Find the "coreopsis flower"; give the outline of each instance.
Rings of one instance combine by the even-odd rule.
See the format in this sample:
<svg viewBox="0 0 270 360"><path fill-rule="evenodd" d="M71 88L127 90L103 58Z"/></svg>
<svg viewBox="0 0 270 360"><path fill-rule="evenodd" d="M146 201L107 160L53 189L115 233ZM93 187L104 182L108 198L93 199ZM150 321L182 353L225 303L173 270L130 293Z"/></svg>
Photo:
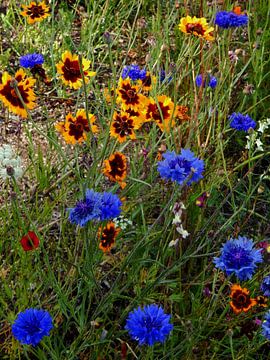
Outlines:
<svg viewBox="0 0 270 360"><path fill-rule="evenodd" d="M144 69L139 69L141 68L137 65L133 64L124 67L121 75L122 79L124 79L129 78L134 81L141 80L145 79L146 75L146 70Z"/></svg>
<svg viewBox="0 0 270 360"><path fill-rule="evenodd" d="M123 154L119 152L115 152L117 153L112 154L109 158L104 161L104 167L103 171L104 175L108 177L109 179L110 180L114 182L118 182L122 189L127 185L124 181L126 177L127 171L127 160L124 154Z"/></svg>
<svg viewBox="0 0 270 360"><path fill-rule="evenodd" d="M15 338L22 344L31 345L36 346L42 340L44 336L50 336L50 331L53 327L52 318L48 311L40 309L29 308L23 312L20 312L12 326L12 333Z"/></svg>
<svg viewBox="0 0 270 360"><path fill-rule="evenodd" d="M155 76L150 74L150 73L148 70L144 78L144 79L139 80L138 83L140 89L145 92L149 92L153 88L153 84L156 84L157 80Z"/></svg>
<svg viewBox="0 0 270 360"><path fill-rule="evenodd" d="M162 307L155 304L147 305L142 308L140 307L129 313L126 324L125 329L128 331L131 338L139 342L139 345L147 345L152 346L158 342L163 343L166 339L173 328L173 326L170 322L171 318L171 315L165 313Z"/></svg>
<svg viewBox="0 0 270 360"><path fill-rule="evenodd" d="M264 296L259 295L261 296L256 296L255 301L256 299L256 305L262 308L264 308L268 307L268 297Z"/></svg>
<svg viewBox="0 0 270 360"><path fill-rule="evenodd" d="M76 144L76 143L80 144L87 139L87 135L90 131L90 129L85 109L81 109L77 111L75 118L71 113L67 114L65 122L60 122L55 125L56 130L62 135L67 144ZM96 119L95 115L89 113L88 116L90 122L91 130L94 134L98 132L98 128L95 123Z"/></svg>
<svg viewBox="0 0 270 360"><path fill-rule="evenodd" d="M214 258L214 262L216 267L226 272L227 275L235 274L240 280L244 280L251 279L254 273L258 263L263 262L262 254L260 249L255 249L253 240L241 236L237 239L230 238L223 246L220 257Z"/></svg>
<svg viewBox="0 0 270 360"><path fill-rule="evenodd" d="M108 104L111 104L113 101L115 96L115 92L116 93L114 88L108 89L110 88L104 88L103 92L104 96L105 99Z"/></svg>
<svg viewBox="0 0 270 360"><path fill-rule="evenodd" d="M189 109L188 108L188 107L180 105L177 105L175 111L174 110L174 115L175 119L177 119L181 121L185 121L190 120L190 116L187 113Z"/></svg>
<svg viewBox="0 0 270 360"><path fill-rule="evenodd" d="M260 288L263 293L264 296L266 296L270 297L270 275L267 275L269 276L264 277L262 282L261 284L261 288Z"/></svg>
<svg viewBox="0 0 270 360"><path fill-rule="evenodd" d="M130 79L128 78L124 80L120 79L117 90L116 91L118 96L117 97L117 102L120 103L121 107L124 111L128 109L131 109L136 110L143 107L146 101L146 99L144 95L140 93L139 92L139 86L137 85L132 85Z"/></svg>
<svg viewBox="0 0 270 360"><path fill-rule="evenodd" d="M241 9L239 6L235 11L229 11L231 12L225 11L220 11L216 14L215 23L217 25L222 28L226 29L234 27L237 27L246 26L248 22L248 15L246 14L241 13ZM239 13L239 8L240 8L240 12Z"/></svg>
<svg viewBox="0 0 270 360"><path fill-rule="evenodd" d="M49 16L50 7L45 4L45 1L40 2L40 3L33 1L27 6L28 5L22 5L23 9L24 9L21 13L21 15L27 18L27 22L30 24L34 24L35 22L39 22L43 20Z"/></svg>
<svg viewBox="0 0 270 360"><path fill-rule="evenodd" d="M116 227L114 223L115 222L108 222L105 227L102 228L101 226L99 229L98 236L100 240L99 248L104 252L106 252L110 251L113 246L114 246L116 239L117 236L121 230L121 229Z"/></svg>
<svg viewBox="0 0 270 360"><path fill-rule="evenodd" d="M148 105L147 103L146 109L145 120L147 121L151 121L151 120L155 121L159 128L163 131L169 132L171 128L175 125L174 114L174 104L171 99L171 98L164 95L159 95L156 102L154 98L149 98Z"/></svg>
<svg viewBox="0 0 270 360"><path fill-rule="evenodd" d="M204 161L199 159L195 157L194 153L187 149L182 149L180 154L178 156L174 151L172 152L168 151L162 155L165 160L158 162L158 170L162 178L177 182L180 186L186 182L187 185L191 185L193 182L197 182L204 177L202 174L204 170Z"/></svg>
<svg viewBox="0 0 270 360"><path fill-rule="evenodd" d="M29 232L25 236L24 235L20 241L21 244L24 250L25 251L29 251L37 248L38 247L40 242L39 239L35 233L36 232L31 231L27 231Z"/></svg>
<svg viewBox="0 0 270 360"><path fill-rule="evenodd" d="M264 319L261 326L262 326L262 335L269 340L270 340L270 311L269 311L265 314Z"/></svg>
<svg viewBox="0 0 270 360"><path fill-rule="evenodd" d="M21 163L21 159L19 156L15 156L13 152L12 147L9 145L4 145L0 147L0 177L4 180L11 178L19 179L22 175L23 173L23 169Z"/></svg>
<svg viewBox="0 0 270 360"><path fill-rule="evenodd" d="M256 125L256 122L248 115L244 115L240 113L234 113L229 117L230 123L230 127L240 131L243 131L248 132L248 131L250 128L255 129Z"/></svg>
<svg viewBox="0 0 270 360"><path fill-rule="evenodd" d="M28 117L27 116L27 111L24 106L20 98L17 94L15 88L15 82L16 82L18 90L27 109L32 110L36 105L35 103L36 97L34 93L33 87L36 81L33 77L26 77L26 74L23 69L19 69L16 73L14 79L6 71L2 75L2 80L0 83L0 99L3 103L9 110L18 115L24 118Z"/></svg>
<svg viewBox="0 0 270 360"><path fill-rule="evenodd" d="M102 193L96 192L91 189L87 189L84 199L77 202L76 207L68 209L70 222L78 225L82 227L86 225L90 220L99 220L97 221L109 220L119 216L121 212L122 203L117 195L107 192Z"/></svg>
<svg viewBox="0 0 270 360"><path fill-rule="evenodd" d="M132 140L136 139L136 135L134 130L136 130L140 128L142 123L141 119L139 117L130 115L130 113L128 112L124 112L118 113L120 112L115 111L113 115L113 120L111 124L110 131L110 135L113 137L117 138L117 140L121 143L126 141L128 136Z"/></svg>
<svg viewBox="0 0 270 360"><path fill-rule="evenodd" d="M183 32L187 34L192 34L199 37L209 41L213 41L214 39L213 35L212 34L214 30L214 28L209 26L206 19L205 18L201 18L186 16L180 20L179 29Z"/></svg>
<svg viewBox="0 0 270 360"><path fill-rule="evenodd" d="M242 312L246 312L250 310L251 308L257 304L255 299L251 298L249 294L249 291L245 288L241 288L241 286L236 284L233 284L231 288L231 292L230 296L231 298L230 305L233 309L234 313L239 314Z"/></svg>
<svg viewBox="0 0 270 360"><path fill-rule="evenodd" d="M200 74L196 76L195 82L198 87L202 87L201 86L205 87L209 87L213 89L217 86L217 78L211 75L204 75L204 80L202 74Z"/></svg>
<svg viewBox="0 0 270 360"><path fill-rule="evenodd" d="M35 66L36 65L42 65L44 62L44 58L42 54L34 53L30 53L32 54L27 54L23 56L21 56L19 60L20 62L20 66L26 68L31 68Z"/></svg>
<svg viewBox="0 0 270 360"><path fill-rule="evenodd" d="M65 51L62 55L62 60L56 65L57 71L61 78L64 84L76 90L80 88L83 84L82 75L80 67L79 58L77 55L72 55L70 51ZM82 71L84 75L85 82L87 83L89 82L89 78L94 76L97 72L89 71L89 69L91 62L83 58L82 61Z"/></svg>

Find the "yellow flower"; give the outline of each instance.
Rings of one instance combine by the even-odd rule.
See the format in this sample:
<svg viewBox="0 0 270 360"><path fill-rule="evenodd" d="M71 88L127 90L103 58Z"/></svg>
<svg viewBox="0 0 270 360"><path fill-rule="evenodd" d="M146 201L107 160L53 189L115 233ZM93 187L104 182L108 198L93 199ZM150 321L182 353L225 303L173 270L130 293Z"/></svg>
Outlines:
<svg viewBox="0 0 270 360"><path fill-rule="evenodd" d="M62 55L62 60L56 66L58 74L60 74L62 80L64 84L76 90L82 86L82 75L80 69L79 59L77 55L72 55L69 51L65 51ZM84 74L85 82L89 82L89 77L95 76L96 72L88 71L90 65L90 61L82 58L82 69Z"/></svg>
<svg viewBox="0 0 270 360"><path fill-rule="evenodd" d="M114 245L117 236L121 230L120 228L116 228L115 224L112 222L108 222L104 228L100 227L98 231L98 236L100 240L99 249L101 249L104 253L109 252Z"/></svg>
<svg viewBox="0 0 270 360"><path fill-rule="evenodd" d="M115 111L113 115L113 121L110 128L110 134L112 137L116 137L120 143L125 142L128 136L131 139L136 139L136 135L134 131L140 127L142 123L140 119L139 118L135 116L131 116L129 112L123 112L119 113Z"/></svg>
<svg viewBox="0 0 270 360"><path fill-rule="evenodd" d="M146 116L145 114L146 121L149 121L154 120L162 131L164 131L169 132L171 127L175 126L174 115L174 104L170 98L164 95L161 95L157 97L157 102L152 98L149 99L149 102L146 108Z"/></svg>
<svg viewBox="0 0 270 360"><path fill-rule="evenodd" d="M124 181L125 177L126 179L127 167L127 160L124 154L123 154L119 152L116 152L110 156L109 159L105 159L103 172L109 179L110 180L114 182L118 182L122 189L125 188L126 184Z"/></svg>
<svg viewBox="0 0 270 360"><path fill-rule="evenodd" d="M201 18L186 16L188 17L185 17L180 20L179 29L183 32L187 34L192 34L199 37L206 39L204 40L213 41L214 39L212 32L214 31L214 27L209 27L209 26L206 19L205 18Z"/></svg>
<svg viewBox="0 0 270 360"><path fill-rule="evenodd" d="M32 109L36 106L35 102L36 98L33 88L36 80L30 77L28 79L23 69L19 69L16 73L14 79L5 71L2 75L2 79L0 82L0 99L9 110L18 115L24 118L28 117L27 116L27 111L24 106L16 92L14 86L14 81L16 81L19 92L27 109Z"/></svg>
<svg viewBox="0 0 270 360"><path fill-rule="evenodd" d="M40 22L41 21L49 16L49 12L50 10L48 6L46 5L44 1L43 1L40 3L33 1L28 6L24 5L22 5L23 9L25 10L21 12L21 14L22 16L27 17L27 22L30 24L32 24L36 22Z"/></svg>
<svg viewBox="0 0 270 360"><path fill-rule="evenodd" d="M76 116L74 118L70 112L66 117L66 120L58 123L55 126L56 130L62 135L66 143L74 145L74 144L78 143L80 144L86 140L87 134L90 130L85 110L82 109L77 111ZM89 118L91 125L91 129L93 133L98 133L98 128L95 123L96 118L93 114L89 114Z"/></svg>
<svg viewBox="0 0 270 360"><path fill-rule="evenodd" d="M148 92L153 89L153 84L156 84L157 80L155 76L153 74L152 77L149 71L147 71L146 76L143 80L139 80L138 82L139 88L143 91Z"/></svg>
<svg viewBox="0 0 270 360"><path fill-rule="evenodd" d="M139 86L137 85L132 85L130 81L130 79L124 79L126 80L121 79L118 86L117 91L117 102L121 104L121 108L125 111L128 109L137 110L145 105L145 96L139 93Z"/></svg>

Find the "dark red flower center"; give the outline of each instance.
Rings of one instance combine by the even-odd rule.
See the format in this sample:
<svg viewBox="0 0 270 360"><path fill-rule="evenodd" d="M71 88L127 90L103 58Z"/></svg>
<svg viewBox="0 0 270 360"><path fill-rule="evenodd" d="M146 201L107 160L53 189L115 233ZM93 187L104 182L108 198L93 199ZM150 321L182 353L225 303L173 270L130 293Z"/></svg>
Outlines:
<svg viewBox="0 0 270 360"><path fill-rule="evenodd" d="M146 116L147 119L152 118L156 121L162 124L162 118L163 116L163 120L169 118L169 110L170 110L169 106L164 106L162 102L159 102L159 106L158 108L157 104L149 104ZM162 116L161 115L162 113Z"/></svg>
<svg viewBox="0 0 270 360"><path fill-rule="evenodd" d="M35 18L39 18L45 15L45 11L41 5L32 5L30 9L28 9L26 13L27 13L28 16L30 16L30 18L35 19Z"/></svg>
<svg viewBox="0 0 270 360"><path fill-rule="evenodd" d="M109 248L115 242L116 232L114 226L110 226L109 229L107 226L103 231L101 237L101 243L103 248Z"/></svg>
<svg viewBox="0 0 270 360"><path fill-rule="evenodd" d="M127 117L128 116L123 116L117 115L115 120L113 124L115 131L120 137L124 137L132 134L134 127L133 121L132 119Z"/></svg>
<svg viewBox="0 0 270 360"><path fill-rule="evenodd" d="M65 59L63 69L62 67L63 73L63 75L66 81L76 82L79 79L81 79L81 75L80 68L78 60L71 61L69 58Z"/></svg>
<svg viewBox="0 0 270 360"><path fill-rule="evenodd" d="M139 104L139 97L135 89L134 90L130 84L125 84L127 85L123 85L123 86L119 91L123 99L127 105L135 105Z"/></svg>
<svg viewBox="0 0 270 360"><path fill-rule="evenodd" d="M78 140L83 136L83 132L89 132L89 125L87 119L82 117L83 116L78 116L75 122L70 122L69 129L69 135L74 137L77 141Z"/></svg>
<svg viewBox="0 0 270 360"><path fill-rule="evenodd" d="M203 36L205 32L205 31L202 26L203 25L196 23L198 24L188 24L186 25L186 29L187 33L191 33L191 34L196 32L198 34Z"/></svg>
<svg viewBox="0 0 270 360"><path fill-rule="evenodd" d="M116 154L114 157L114 159L109 161L110 166L111 168L110 175L115 178L117 176L121 178L123 175L126 169L125 163L124 163L123 159L120 154Z"/></svg>
<svg viewBox="0 0 270 360"><path fill-rule="evenodd" d="M11 81L10 79L1 91L0 89L0 94L4 96L13 106L23 109L24 107L21 101L17 95L15 90L13 86L11 86ZM25 90L23 85L18 85L18 89L20 93L25 104L27 104L31 101L28 100L29 95L27 91L28 90Z"/></svg>

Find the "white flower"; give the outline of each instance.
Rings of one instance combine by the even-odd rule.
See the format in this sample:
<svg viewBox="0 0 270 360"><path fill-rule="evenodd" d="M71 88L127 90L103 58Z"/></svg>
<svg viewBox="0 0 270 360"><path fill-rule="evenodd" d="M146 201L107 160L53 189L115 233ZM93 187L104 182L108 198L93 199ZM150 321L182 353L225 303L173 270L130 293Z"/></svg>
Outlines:
<svg viewBox="0 0 270 360"><path fill-rule="evenodd" d="M177 232L183 237L181 238L185 238L184 239L189 236L189 233L183 228L182 223L180 226L176 227Z"/></svg>
<svg viewBox="0 0 270 360"><path fill-rule="evenodd" d="M261 140L259 139L257 139L255 143L256 143L257 149L259 151L263 151L263 144Z"/></svg>
<svg viewBox="0 0 270 360"><path fill-rule="evenodd" d="M21 164L21 159L18 155L16 158L13 158L13 151L11 146L9 145L3 145L0 149L0 176L4 181L8 178L14 177L16 179L20 178L23 174L23 170Z"/></svg>

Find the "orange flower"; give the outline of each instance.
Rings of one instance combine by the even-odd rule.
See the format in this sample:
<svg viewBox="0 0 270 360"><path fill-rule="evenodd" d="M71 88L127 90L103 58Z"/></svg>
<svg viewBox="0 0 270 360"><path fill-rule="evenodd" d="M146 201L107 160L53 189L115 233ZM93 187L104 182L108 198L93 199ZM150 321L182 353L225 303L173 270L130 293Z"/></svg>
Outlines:
<svg viewBox="0 0 270 360"><path fill-rule="evenodd" d="M110 157L104 161L104 167L103 172L110 180L114 182L118 182L122 189L127 185L124 181L125 177L126 179L127 167L127 160L124 154L120 153L121 152L117 152L113 154Z"/></svg>
<svg viewBox="0 0 270 360"><path fill-rule="evenodd" d="M143 80L139 80L138 82L139 88L143 91L148 92L152 89L154 83L155 85L157 80L155 76L151 76L150 72L148 71L147 70L146 76Z"/></svg>
<svg viewBox="0 0 270 360"><path fill-rule="evenodd" d="M104 91L104 96L107 103L111 104L113 101L115 95L115 91L114 88L108 89L110 88L104 88L103 93Z"/></svg>
<svg viewBox="0 0 270 360"><path fill-rule="evenodd" d="M77 55L72 55L69 51L65 51L62 56L62 60L56 66L58 74L60 74L62 80L65 85L69 86L74 89L79 89L82 85L82 75L80 69L79 59ZM82 70L84 74L84 78L86 83L89 81L89 77L95 76L96 72L88 71L90 65L90 61L82 58Z"/></svg>
<svg viewBox="0 0 270 360"><path fill-rule="evenodd" d="M230 303L230 305L235 313L238 314L242 312L246 312L251 309L251 308L257 304L256 300L252 298L250 298L249 291L245 288L241 288L241 286L236 284L233 284L231 288L231 292L230 296L232 300Z"/></svg>
<svg viewBox="0 0 270 360"><path fill-rule="evenodd" d="M124 79L126 80L121 79L118 86L117 93L118 97L117 98L117 102L121 104L121 108L125 111L128 109L137 110L143 107L145 103L146 99L145 96L139 93L139 86L137 85L132 85L130 81L130 79Z"/></svg>
<svg viewBox="0 0 270 360"><path fill-rule="evenodd" d="M6 71L2 75L2 80L0 84L0 99L9 110L18 115L24 118L28 117L27 116L27 110L25 109L23 104L16 92L14 86L14 81L16 81L19 92L25 105L27 109L31 110L36 106L35 102L36 98L33 88L36 80L31 77L26 78L26 74L23 69L20 69L16 72L14 80Z"/></svg>
<svg viewBox="0 0 270 360"><path fill-rule="evenodd" d="M173 118L174 106L174 104L170 98L164 95L161 95L157 97L157 102L152 98L150 98L148 104L146 108L146 116L145 114L146 121L154 120L162 131L170 132L171 127L175 126L175 122Z"/></svg>
<svg viewBox="0 0 270 360"><path fill-rule="evenodd" d="M258 296L254 299L256 300L256 304L261 307L268 307L268 297L264 296Z"/></svg>
<svg viewBox="0 0 270 360"><path fill-rule="evenodd" d="M33 1L28 6L24 5L22 5L23 9L25 10L21 12L21 14L22 16L27 17L27 22L30 24L32 24L36 22L40 22L41 21L49 16L49 12L50 10L48 6L46 5L44 1L43 1L40 3Z"/></svg>
<svg viewBox="0 0 270 360"><path fill-rule="evenodd" d="M188 17L185 17L180 20L179 29L183 32L187 34L192 34L199 37L209 41L213 41L214 39L212 32L214 31L214 27L209 27L209 26L206 19L205 18L201 18L186 16Z"/></svg>
<svg viewBox="0 0 270 360"><path fill-rule="evenodd" d="M87 137L87 133L90 132L90 129L88 121L85 110L82 109L77 111L76 116L74 118L70 112L66 117L65 122L60 122L55 125L56 130L62 135L67 144L72 144L81 143L85 141ZM91 129L93 133L97 133L99 128L95 125L96 117L92 114L88 115L91 125Z"/></svg>
<svg viewBox="0 0 270 360"><path fill-rule="evenodd" d="M138 129L141 125L142 124L141 120L137 117L135 116L131 116L128 112L124 112L118 113L119 112L114 112L113 117L113 121L110 128L110 134L112 137L116 137L120 143L125 142L128 136L131 139L136 139L136 136L134 130Z"/></svg>
<svg viewBox="0 0 270 360"><path fill-rule="evenodd" d="M176 118L182 121L190 120L190 117L187 115L188 109L189 111L188 107L179 105L177 105L175 110L176 110L174 115L175 117Z"/></svg>
<svg viewBox="0 0 270 360"><path fill-rule="evenodd" d="M245 13L241 11L241 6L235 6L233 9L233 13L236 13L234 14L239 15L243 14Z"/></svg>
<svg viewBox="0 0 270 360"><path fill-rule="evenodd" d="M121 230L120 228L116 228L114 223L112 222L108 222L105 227L102 230L102 227L99 228L98 236L100 240L99 249L100 249L104 252L106 252L110 251L115 242L117 236Z"/></svg>

